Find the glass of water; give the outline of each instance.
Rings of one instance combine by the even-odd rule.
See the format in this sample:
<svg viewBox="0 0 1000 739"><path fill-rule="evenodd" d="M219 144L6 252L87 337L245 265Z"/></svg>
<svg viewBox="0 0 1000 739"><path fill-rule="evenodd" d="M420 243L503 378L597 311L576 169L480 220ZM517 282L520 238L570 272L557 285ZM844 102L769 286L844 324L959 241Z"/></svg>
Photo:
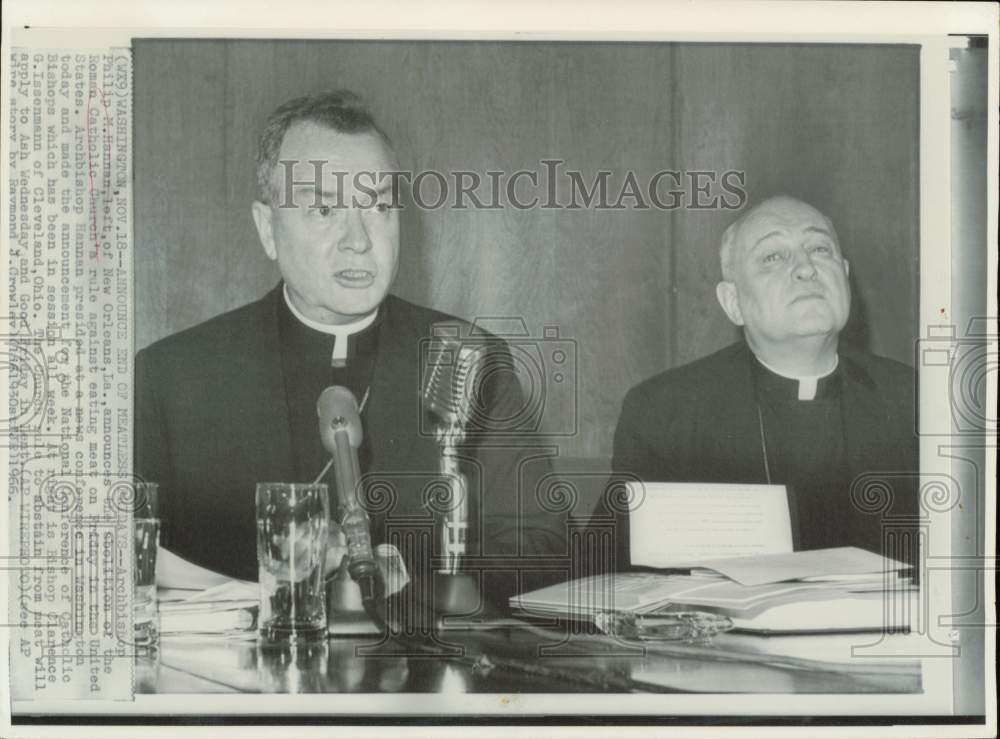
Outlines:
<svg viewBox="0 0 1000 739"><path fill-rule="evenodd" d="M155 573L160 530L160 520L155 518L134 518L134 584L133 601L134 637L136 646L150 646L156 644L158 635L158 618Z"/></svg>
<svg viewBox="0 0 1000 739"><path fill-rule="evenodd" d="M325 588L323 575L330 513L327 485L322 484L279 483L258 483L256 490L257 536L260 596L259 633L264 643L293 644L325 639L327 626Z"/></svg>

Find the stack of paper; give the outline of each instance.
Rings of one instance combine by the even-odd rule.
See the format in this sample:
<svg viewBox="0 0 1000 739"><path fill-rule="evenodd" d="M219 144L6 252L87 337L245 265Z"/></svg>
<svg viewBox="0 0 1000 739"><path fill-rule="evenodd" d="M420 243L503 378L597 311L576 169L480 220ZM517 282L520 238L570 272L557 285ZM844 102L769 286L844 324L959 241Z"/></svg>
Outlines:
<svg viewBox="0 0 1000 739"><path fill-rule="evenodd" d="M737 629L764 632L804 632L907 629L916 610L916 590L902 573L906 565L854 547L704 561L689 574L666 574L642 572L619 573L580 579L511 598L511 607L530 615L585 619L603 611L650 613L666 610L706 610L729 615Z"/></svg>
<svg viewBox="0 0 1000 739"><path fill-rule="evenodd" d="M191 635L206 634L232 636L252 635L259 601L258 587L256 583L234 580L203 590L161 589L158 593L158 603L160 622L160 634L165 635Z"/></svg>

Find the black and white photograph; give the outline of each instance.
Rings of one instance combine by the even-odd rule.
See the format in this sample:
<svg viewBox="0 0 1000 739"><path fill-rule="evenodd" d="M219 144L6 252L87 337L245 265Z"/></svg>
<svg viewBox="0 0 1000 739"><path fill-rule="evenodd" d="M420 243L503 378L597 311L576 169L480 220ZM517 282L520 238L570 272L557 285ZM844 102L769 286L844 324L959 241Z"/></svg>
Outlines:
<svg viewBox="0 0 1000 739"><path fill-rule="evenodd" d="M462 31L417 27L381 32L321 12L314 30L290 15L285 29L242 24L234 3L230 23L99 23L87 44L59 24L5 29L9 233L3 337L8 408L4 444L8 472L7 643L10 736L86 735L140 724L151 735L210 723L248 734L339 725L384 732L502 731L504 726L672 731L771 726L787 731L995 733L996 133L996 7L962 3L942 27L918 23L919 3L749 3L760 11L743 30L701 6L655 11L646 30L595 10L610 26L572 30L484 15Z"/></svg>

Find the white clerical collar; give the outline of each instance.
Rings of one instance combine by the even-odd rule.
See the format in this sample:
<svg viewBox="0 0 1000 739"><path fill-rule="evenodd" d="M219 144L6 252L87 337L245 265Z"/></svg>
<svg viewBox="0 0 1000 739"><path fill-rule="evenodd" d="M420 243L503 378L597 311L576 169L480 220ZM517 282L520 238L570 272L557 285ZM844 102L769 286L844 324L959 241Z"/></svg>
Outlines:
<svg viewBox="0 0 1000 739"><path fill-rule="evenodd" d="M332 364L340 366L346 362L348 342L348 337L362 331L370 326L376 319L378 312L378 308L368 315L350 323L333 325L320 322L307 317L296 308L289 296L287 282L283 287L284 300L292 313L302 324L321 332L336 337L331 358Z"/></svg>
<svg viewBox="0 0 1000 739"><path fill-rule="evenodd" d="M771 372L787 379L798 381L798 400L811 400L815 399L818 387L818 381L832 374L837 368L839 364L839 354L835 355L834 361L831 367L826 371L817 375L794 375L783 372L772 366L755 354L755 356L760 363Z"/></svg>

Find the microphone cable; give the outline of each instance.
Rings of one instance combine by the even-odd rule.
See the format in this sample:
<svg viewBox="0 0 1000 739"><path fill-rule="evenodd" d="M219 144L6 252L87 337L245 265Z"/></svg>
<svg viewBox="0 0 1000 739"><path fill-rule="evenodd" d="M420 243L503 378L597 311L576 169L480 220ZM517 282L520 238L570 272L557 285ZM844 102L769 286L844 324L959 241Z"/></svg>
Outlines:
<svg viewBox="0 0 1000 739"><path fill-rule="evenodd" d="M473 672L485 674L495 669L561 683L571 683L591 688L596 692L615 692L628 693L635 692L669 694L692 692L635 679L629 676L591 669L568 669L547 664L541 659L530 659L505 652L501 649L485 649L482 644L464 645L461 654L444 654L424 640L414 636L407 635L399 623L390 617L387 601L379 588L366 597L364 584L356 580L362 589L362 601L366 614L386 635L409 649L470 667ZM551 639L552 634L526 622L523 628L537 635Z"/></svg>

